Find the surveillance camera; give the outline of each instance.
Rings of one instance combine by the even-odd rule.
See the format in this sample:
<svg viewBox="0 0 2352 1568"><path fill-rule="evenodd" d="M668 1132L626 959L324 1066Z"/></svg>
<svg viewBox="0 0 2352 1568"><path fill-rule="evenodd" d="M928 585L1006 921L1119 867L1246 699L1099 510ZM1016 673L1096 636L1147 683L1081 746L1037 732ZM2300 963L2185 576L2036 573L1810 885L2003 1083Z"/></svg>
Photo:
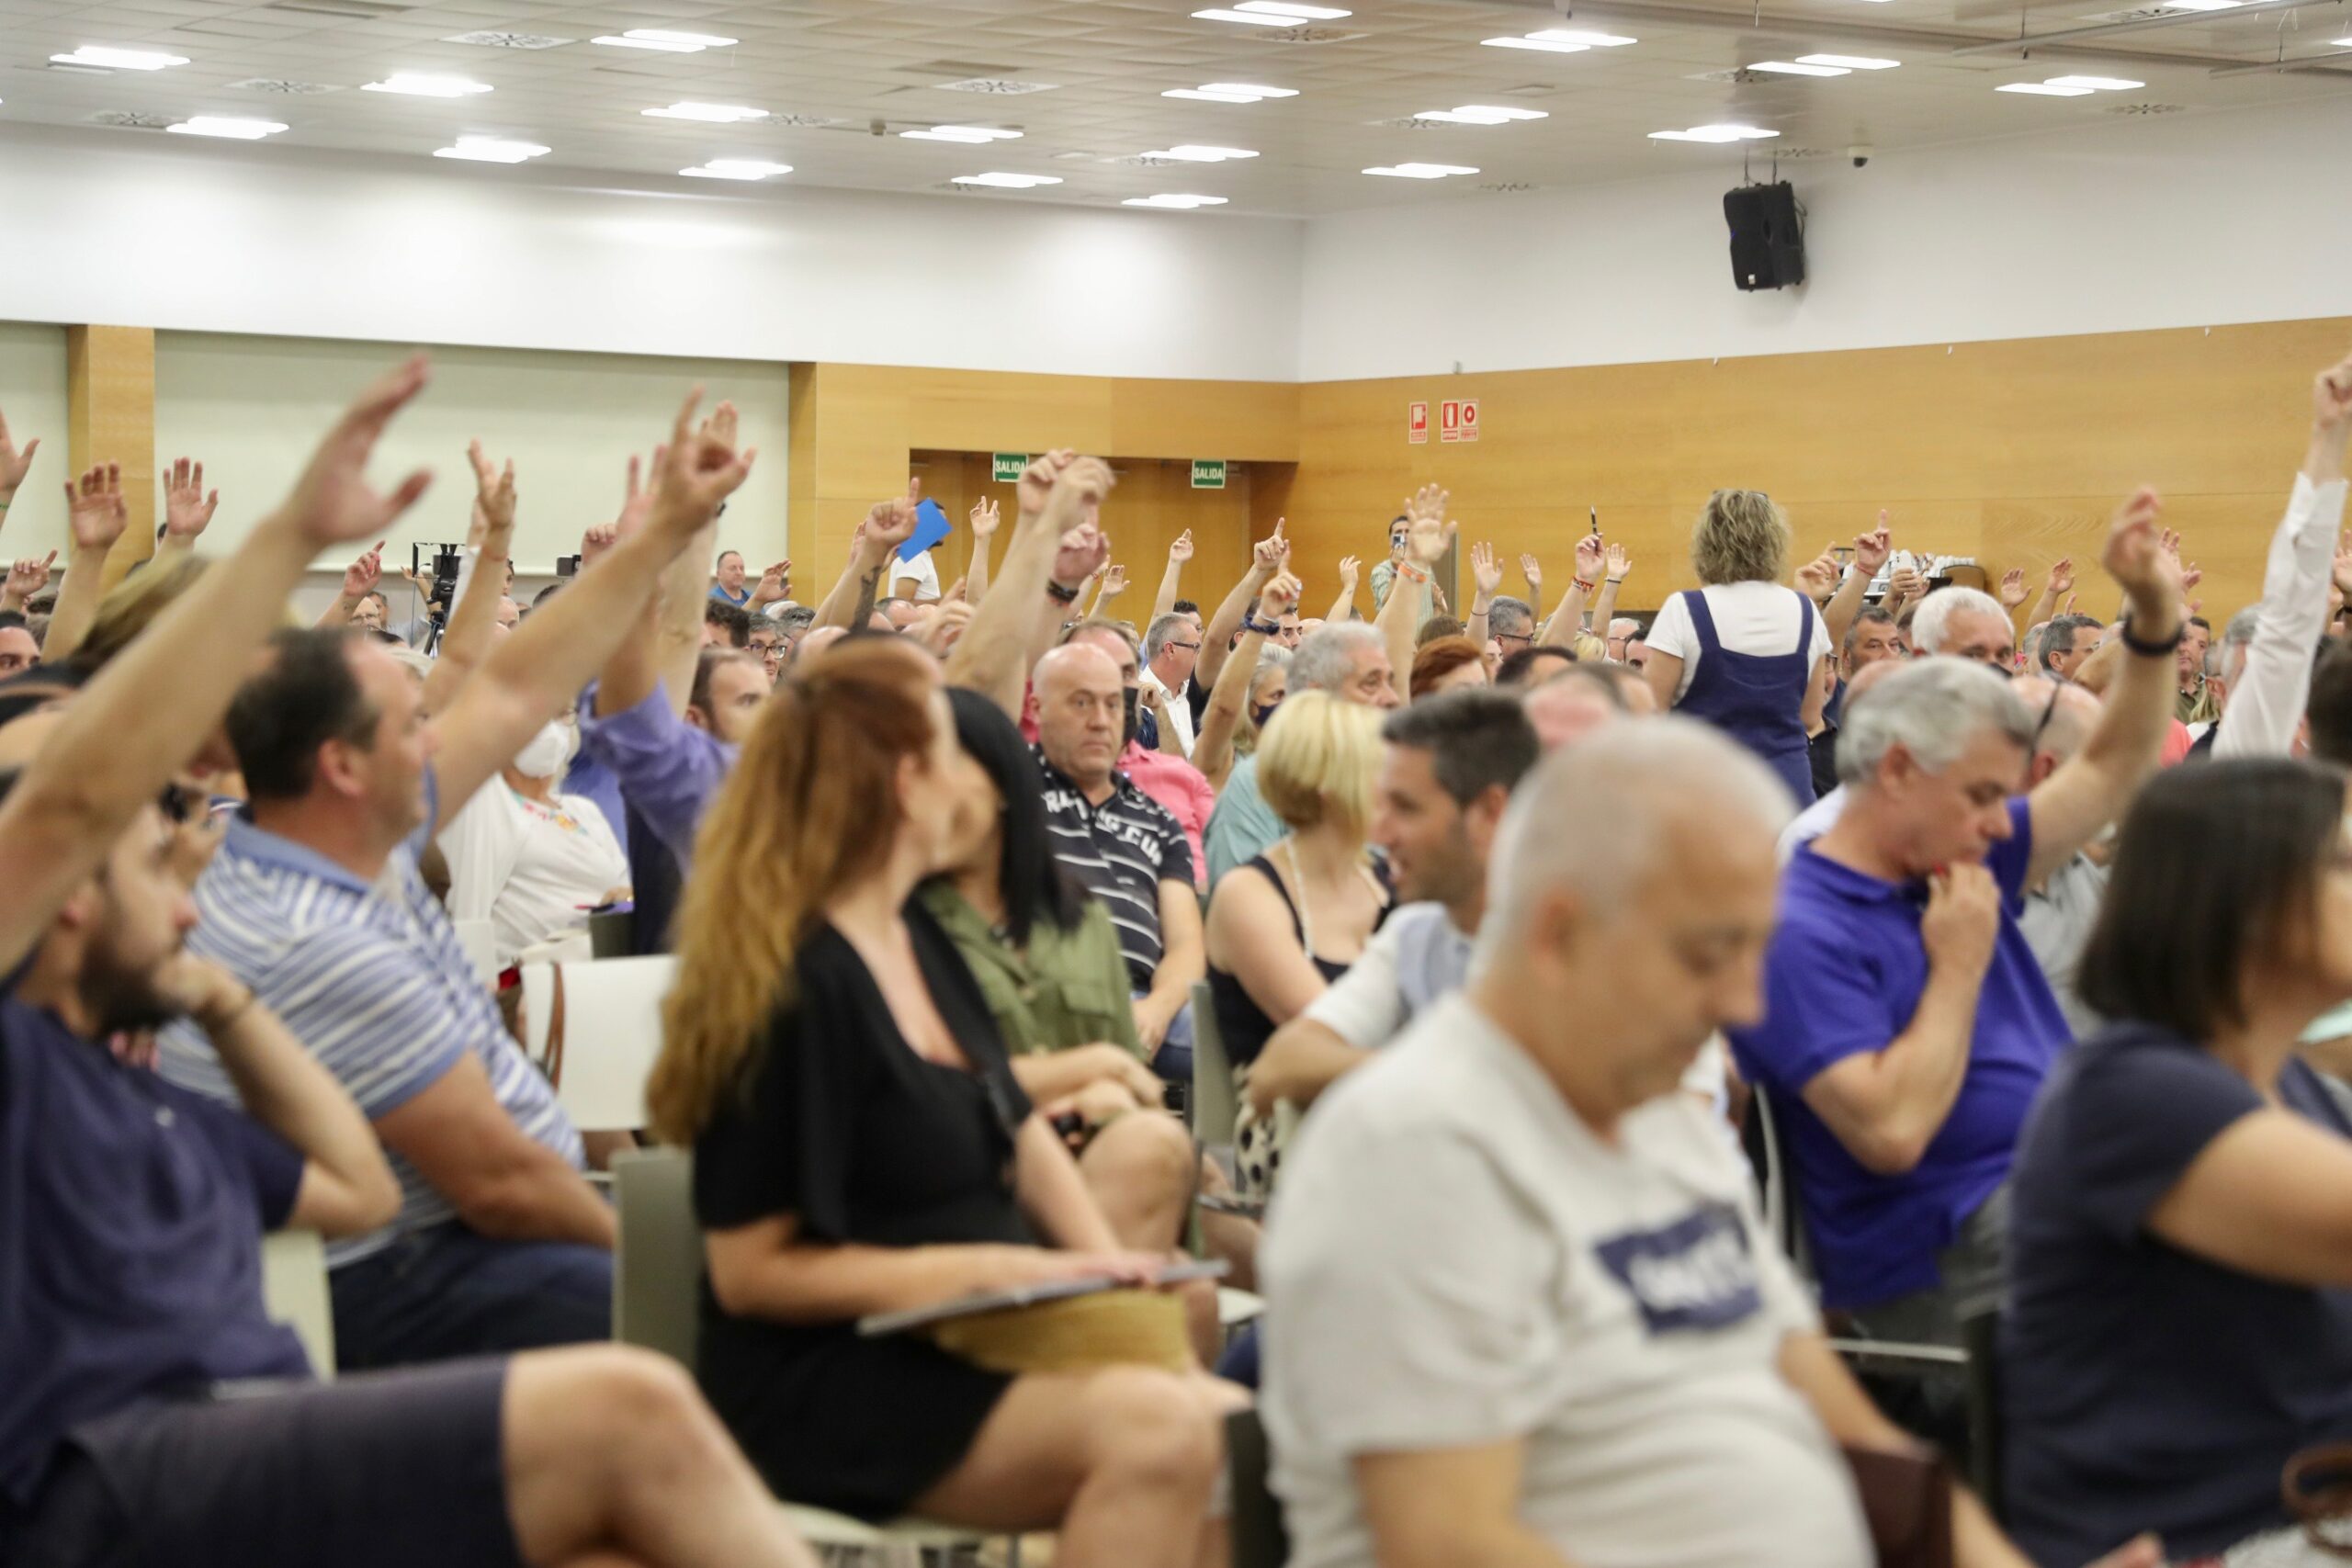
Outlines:
<svg viewBox="0 0 2352 1568"><path fill-rule="evenodd" d="M1875 151L1871 146L1865 144L1852 146L1848 149L1852 166L1859 169L1867 165Z"/></svg>

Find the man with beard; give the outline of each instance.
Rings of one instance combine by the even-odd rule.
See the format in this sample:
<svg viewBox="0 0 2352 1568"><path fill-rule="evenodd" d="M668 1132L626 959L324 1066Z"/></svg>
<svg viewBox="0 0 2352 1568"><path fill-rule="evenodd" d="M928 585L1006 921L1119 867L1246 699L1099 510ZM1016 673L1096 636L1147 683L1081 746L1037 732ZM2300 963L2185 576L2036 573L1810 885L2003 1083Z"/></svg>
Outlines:
<svg viewBox="0 0 2352 1568"><path fill-rule="evenodd" d="M1396 890L1396 907L1361 958L1301 1015L1274 1032L1250 1072L1250 1096L1262 1117L1283 1100L1303 1109L1337 1078L1361 1066L1438 998L1460 987L1485 910L1489 854L1512 791L1541 755L1537 734L1515 693L1476 687L1429 698L1389 715L1382 728L1385 750L1370 837L1385 855Z"/></svg>

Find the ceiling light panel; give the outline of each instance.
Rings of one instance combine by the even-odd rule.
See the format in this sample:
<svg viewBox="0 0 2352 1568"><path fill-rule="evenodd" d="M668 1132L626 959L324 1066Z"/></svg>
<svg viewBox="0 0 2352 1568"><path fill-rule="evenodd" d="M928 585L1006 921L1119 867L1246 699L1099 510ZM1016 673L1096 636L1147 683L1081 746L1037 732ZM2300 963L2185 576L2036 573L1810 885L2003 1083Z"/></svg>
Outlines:
<svg viewBox="0 0 2352 1568"><path fill-rule="evenodd" d="M2048 79L2044 85L2054 87L2073 87L2088 89L2094 91L2128 91L2144 87L2144 82L2127 79L2086 75L2066 75Z"/></svg>
<svg viewBox="0 0 2352 1568"><path fill-rule="evenodd" d="M461 77L406 73L397 73L381 81L363 85L363 90L400 95L446 98L455 98L489 93L494 89L490 85Z"/></svg>
<svg viewBox="0 0 2352 1568"><path fill-rule="evenodd" d="M165 128L171 133L246 141L256 141L289 129L283 123L255 118L198 116L170 125Z"/></svg>
<svg viewBox="0 0 2352 1568"><path fill-rule="evenodd" d="M1419 179L1437 179L1450 176L1474 175L1481 172L1476 167L1424 163L1404 163L1390 166L1377 166L1366 168L1362 173L1370 175Z"/></svg>
<svg viewBox="0 0 2352 1568"><path fill-rule="evenodd" d="M742 159L712 159L698 166L685 168L679 171L684 176L745 181L755 181L792 173L792 165L759 160Z"/></svg>
<svg viewBox="0 0 2352 1568"><path fill-rule="evenodd" d="M1334 7L1295 3L1292 0L1238 0L1233 9L1246 13L1272 15L1293 20L1309 21L1343 19L1353 15L1351 10Z"/></svg>
<svg viewBox="0 0 2352 1568"><path fill-rule="evenodd" d="M71 53L53 54L50 58L51 62L94 69L154 71L189 63L187 58L160 51L96 45L82 45Z"/></svg>
<svg viewBox="0 0 2352 1568"><path fill-rule="evenodd" d="M1180 144L1168 149L1143 154L1147 158L1163 158L1187 162L1208 163L1251 159L1260 155L1255 150L1193 144Z"/></svg>
<svg viewBox="0 0 2352 1568"><path fill-rule="evenodd" d="M1017 130L956 125L941 125L923 130L900 131L900 137L908 139L947 141L971 145L984 144L996 141L1020 140L1024 133Z"/></svg>
<svg viewBox="0 0 2352 1568"><path fill-rule="evenodd" d="M1811 53L1797 56L1796 63L1814 65L1839 67L1850 71L1876 71L1898 68L1902 62L1895 60L1873 57L1864 57L1830 53Z"/></svg>
<svg viewBox="0 0 2352 1568"><path fill-rule="evenodd" d="M1227 198L1221 197L1170 193L1164 193L1148 197L1126 198L1122 204L1125 206L1173 209L1191 209L1227 203Z"/></svg>
<svg viewBox="0 0 2352 1568"><path fill-rule="evenodd" d="M1996 87L1996 92L2030 96L2069 97L2091 96L2094 90L2086 87L2057 86L2045 82L2007 84Z"/></svg>
<svg viewBox="0 0 2352 1568"><path fill-rule="evenodd" d="M1548 112L1509 107L1470 105L1445 110L1419 111L1413 118L1418 120L1442 123L1488 126L1548 118Z"/></svg>
<svg viewBox="0 0 2352 1568"><path fill-rule="evenodd" d="M1719 144L1777 138L1780 132L1738 123L1714 123L1673 130L1667 130L1649 133L1649 140Z"/></svg>
<svg viewBox="0 0 2352 1568"><path fill-rule="evenodd" d="M1747 68L1752 71L1790 75L1818 77L1834 77L1851 73L1849 68L1792 62L1757 62Z"/></svg>
<svg viewBox="0 0 2352 1568"><path fill-rule="evenodd" d="M549 153L550 149L544 145L526 141L487 137L459 136L454 145L435 150L434 157L504 164L517 164Z"/></svg>
<svg viewBox="0 0 2352 1568"><path fill-rule="evenodd" d="M956 176L952 183L961 186L1012 189L1021 189L1062 184L1061 177L999 172L989 172L978 175Z"/></svg>
<svg viewBox="0 0 2352 1568"><path fill-rule="evenodd" d="M767 118L768 111L749 107L683 101L660 108L650 108L640 111L646 117L728 124L753 121Z"/></svg>

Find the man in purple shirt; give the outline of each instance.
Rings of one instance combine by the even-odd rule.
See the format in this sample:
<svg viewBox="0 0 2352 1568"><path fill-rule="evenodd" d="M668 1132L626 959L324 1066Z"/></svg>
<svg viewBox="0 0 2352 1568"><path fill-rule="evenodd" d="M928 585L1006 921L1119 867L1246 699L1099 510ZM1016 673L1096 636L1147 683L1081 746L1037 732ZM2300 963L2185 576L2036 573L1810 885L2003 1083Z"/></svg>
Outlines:
<svg viewBox="0 0 2352 1568"><path fill-rule="evenodd" d="M1825 1307L1851 1313L1863 1331L1883 1337L1957 1344L1959 1316L1998 1288L2003 1189L2027 1109L2070 1032L2016 920L2024 893L2116 818L2156 764L2170 721L2172 654L2184 617L2178 558L2159 545L2157 498L2143 490L2116 514L2104 562L2128 598L2127 658L2083 750L2027 795L2018 793L2044 715L2030 714L1997 674L1959 660L1931 659L1894 674L1849 705L1837 766L1849 802L1836 825L1799 850L1784 873L1779 924L1767 956L1767 1015L1731 1036L1741 1074L1768 1093L1781 1125Z"/></svg>

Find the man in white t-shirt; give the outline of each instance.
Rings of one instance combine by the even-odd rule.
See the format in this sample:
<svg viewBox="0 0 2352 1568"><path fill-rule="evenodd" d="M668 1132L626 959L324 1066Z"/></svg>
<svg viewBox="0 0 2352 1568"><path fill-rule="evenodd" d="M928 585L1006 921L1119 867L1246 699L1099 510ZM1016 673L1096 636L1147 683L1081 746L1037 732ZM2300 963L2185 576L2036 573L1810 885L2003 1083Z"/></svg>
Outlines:
<svg viewBox="0 0 2352 1568"><path fill-rule="evenodd" d="M1442 1000L1398 1043L1327 1098L1296 1141L1260 1265L1269 1300L1262 1410L1298 1568L1432 1568L1471 1562L1616 1568L1870 1568L1873 1548L1840 1444L1907 1449L1828 1348L1806 1297L1756 1217L1745 1168L1677 1084L1710 1034L1760 1016L1759 969L1776 898L1773 834L1791 807L1786 790L1752 754L1702 725L1671 716L1611 728L1544 762L1520 792L1495 847L1490 898L1468 989ZM1971 1499L1954 1503L1956 1561L1969 1568L2018 1561Z"/></svg>
<svg viewBox="0 0 2352 1568"><path fill-rule="evenodd" d="M889 564L891 587L888 597L909 600L918 604L934 602L941 597L942 588L933 551L927 549L908 559L894 558Z"/></svg>

